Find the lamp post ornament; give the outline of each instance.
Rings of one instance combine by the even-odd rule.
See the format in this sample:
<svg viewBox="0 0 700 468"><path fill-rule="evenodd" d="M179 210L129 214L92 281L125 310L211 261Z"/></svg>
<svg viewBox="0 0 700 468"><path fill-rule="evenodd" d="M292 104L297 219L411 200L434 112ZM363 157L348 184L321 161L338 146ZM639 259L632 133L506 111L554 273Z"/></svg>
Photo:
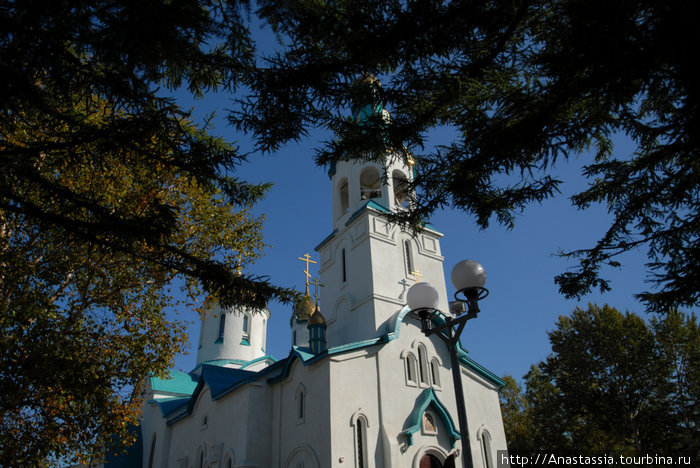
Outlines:
<svg viewBox="0 0 700 468"><path fill-rule="evenodd" d="M464 468L473 468L465 403L458 352L458 348L461 334L467 321L477 317L479 312L478 301L488 296L488 291L484 286L486 279L486 275L482 266L473 260L465 260L456 265L452 273L452 281L456 289L455 299L467 304L467 312L456 317L447 315L443 324L433 327L432 318L438 311L437 307L439 299L437 290L431 284L417 282L407 291L407 301L413 315L418 317L421 322L421 331L428 337L434 334L447 344L449 350L452 370L460 432L462 443L462 459Z"/></svg>

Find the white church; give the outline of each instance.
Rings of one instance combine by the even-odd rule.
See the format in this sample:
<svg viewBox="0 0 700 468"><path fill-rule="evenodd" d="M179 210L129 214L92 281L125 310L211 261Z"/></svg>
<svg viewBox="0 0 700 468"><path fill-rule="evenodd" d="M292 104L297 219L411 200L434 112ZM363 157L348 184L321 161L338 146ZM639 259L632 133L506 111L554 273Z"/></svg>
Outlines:
<svg viewBox="0 0 700 468"><path fill-rule="evenodd" d="M384 215L391 210L403 210L410 196L404 186L414 175L411 163L388 156L383 164L340 161L330 172L333 208L332 231L317 246L318 257L306 256L307 293L294 308L290 320L290 354L279 361L266 353L266 328L271 313L237 309L213 311L202 320L196 368L190 372L171 372L169 379L147 378L147 395L141 423L142 448L137 466L185 468L428 468L462 466L462 451L468 450L474 467L496 467L497 451L507 449L497 391L505 382L472 359L461 346L457 347L468 427L468 444L461 437L448 347L439 336L422 334L421 324L407 308L407 289L418 280L433 284L439 296L435 323L443 323L450 313L440 246L441 234L428 224L416 237L387 222ZM380 107L355 110L356 119L369 112L386 112ZM310 281L313 267L318 268L318 280Z"/></svg>

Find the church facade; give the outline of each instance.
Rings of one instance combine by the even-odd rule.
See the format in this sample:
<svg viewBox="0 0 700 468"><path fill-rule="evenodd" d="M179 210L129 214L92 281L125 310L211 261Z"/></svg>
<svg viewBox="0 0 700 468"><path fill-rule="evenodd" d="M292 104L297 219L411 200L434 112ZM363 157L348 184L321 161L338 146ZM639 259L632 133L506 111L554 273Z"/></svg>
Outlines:
<svg viewBox="0 0 700 468"><path fill-rule="evenodd" d="M141 422L143 467L207 468L390 468L412 468L462 466L460 451L469 450L475 467L496 467L497 450L507 450L498 396L502 380L470 358L465 349L458 349L469 431L468 445L460 437L448 346L437 336L426 337L406 306L406 292L418 279L435 285L440 297L439 310L449 314L440 243L441 234L429 224L416 236L387 222L384 215L391 210L402 210L411 198L405 184L414 177L411 162L388 156L384 163L339 162L330 172L333 204L332 232L316 247L316 257L306 256L307 291L304 299L294 307L290 323L291 352L279 361L266 354L266 326L271 314L237 309L213 311L203 319L196 367L191 373L173 372L167 379L147 378L146 401ZM321 293L312 298L309 267L317 263ZM370 107L355 113L384 111ZM434 319L444 322L445 314Z"/></svg>

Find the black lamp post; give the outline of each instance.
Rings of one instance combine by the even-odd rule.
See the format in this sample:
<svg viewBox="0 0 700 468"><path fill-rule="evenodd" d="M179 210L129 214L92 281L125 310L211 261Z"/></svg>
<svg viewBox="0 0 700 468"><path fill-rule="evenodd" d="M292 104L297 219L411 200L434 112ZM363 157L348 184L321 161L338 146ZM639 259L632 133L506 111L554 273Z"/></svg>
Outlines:
<svg viewBox="0 0 700 468"><path fill-rule="evenodd" d="M459 424L460 434L462 441L462 459L464 468L473 468L464 396L459 362L457 352L457 347L462 332L467 321L477 317L479 311L478 301L488 296L488 290L484 288L486 276L483 266L474 260L465 260L460 262L453 268L451 276L453 284L457 290L455 294L455 299L460 302L466 304L466 311L458 314L454 317L447 316L445 324L433 328L431 318L438 311L437 306L439 299L437 291L430 283L422 282L414 284L407 292L407 301L412 314L421 321L421 330L427 337L434 334L447 343L450 353Z"/></svg>

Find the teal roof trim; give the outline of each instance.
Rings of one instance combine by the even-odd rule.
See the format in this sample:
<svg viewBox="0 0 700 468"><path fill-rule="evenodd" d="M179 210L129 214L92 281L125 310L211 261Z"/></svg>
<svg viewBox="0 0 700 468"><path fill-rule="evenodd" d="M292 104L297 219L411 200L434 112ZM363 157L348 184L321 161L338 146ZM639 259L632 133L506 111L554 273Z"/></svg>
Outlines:
<svg viewBox="0 0 700 468"><path fill-rule="evenodd" d="M316 246L314 250L317 251L324 245L328 242L338 233L338 229L334 229L330 235L329 235L325 238Z"/></svg>
<svg viewBox="0 0 700 468"><path fill-rule="evenodd" d="M242 364L241 369L245 369L245 368L262 361L266 361L270 364L277 362L277 360L274 356L267 354L267 355L248 361L243 365Z"/></svg>
<svg viewBox="0 0 700 468"><path fill-rule="evenodd" d="M407 436L409 445L413 445L413 434L420 430L422 422L422 416L427 408L430 407L438 415L448 432L452 446L454 449L456 440L461 438L449 413L445 407L437 397L432 387L423 391L416 400L414 407L411 413L408 417L404 425L405 429L400 433Z"/></svg>
<svg viewBox="0 0 700 468"><path fill-rule="evenodd" d="M154 392L159 393L167 393L173 395L184 395L188 396L192 394L197 386L197 378L185 372L179 371L171 371L169 379L164 379L157 377L150 377L150 385Z"/></svg>
<svg viewBox="0 0 700 468"><path fill-rule="evenodd" d="M371 199L366 202L357 210L350 216L348 220L345 224L347 226L362 213L366 209L370 208L375 210L386 214L390 214L391 212L390 210L373 200Z"/></svg>
<svg viewBox="0 0 700 468"><path fill-rule="evenodd" d="M464 349L460 342L457 349L459 359L461 363L500 388L504 386L505 382L499 377L469 357L468 356L468 351ZM386 326L384 337L384 341L388 342L399 337L400 333L400 327L406 316L410 311L407 305L390 319ZM437 325L441 325L446 322L445 317L442 313L438 313L433 318L433 322Z"/></svg>
<svg viewBox="0 0 700 468"><path fill-rule="evenodd" d="M459 346L458 353L460 362L464 364L494 384L501 388L505 386L505 381L469 357L467 356L467 352Z"/></svg>

